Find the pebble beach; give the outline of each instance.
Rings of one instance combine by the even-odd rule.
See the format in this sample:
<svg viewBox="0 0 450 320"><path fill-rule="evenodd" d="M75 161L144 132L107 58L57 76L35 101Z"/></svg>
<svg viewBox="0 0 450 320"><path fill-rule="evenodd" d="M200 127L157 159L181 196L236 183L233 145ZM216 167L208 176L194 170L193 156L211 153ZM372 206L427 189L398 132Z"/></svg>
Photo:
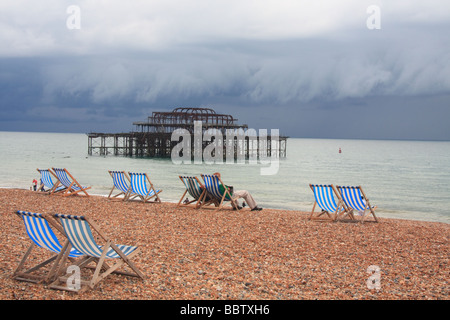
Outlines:
<svg viewBox="0 0 450 320"><path fill-rule="evenodd" d="M226 209L218 211L207 209L178 208L174 203L145 203L134 201L111 201L102 196L60 196L20 189L0 189L0 212L2 219L0 226L0 299L5 300L240 300L449 300L449 246L450 226L445 223L379 218L379 223L369 221L364 223L319 221L310 221L308 212L267 209L252 212L248 209L237 211ZM18 281L10 278L31 242L26 233L23 221L15 214L17 210L47 213L58 213L88 216L100 226L101 230L118 244L137 245L141 251L133 260L145 276L145 280L113 274L104 279L93 289L78 293L50 289L47 285ZM372 265L378 268L375 289L373 280L374 273L369 272ZM34 249L41 259L49 254L42 249Z"/></svg>

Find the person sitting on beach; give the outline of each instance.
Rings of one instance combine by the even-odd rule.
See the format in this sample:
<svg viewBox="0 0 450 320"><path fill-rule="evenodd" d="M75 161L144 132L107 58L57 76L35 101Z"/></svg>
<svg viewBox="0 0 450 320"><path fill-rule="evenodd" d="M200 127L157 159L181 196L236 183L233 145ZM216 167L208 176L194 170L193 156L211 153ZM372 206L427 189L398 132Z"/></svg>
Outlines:
<svg viewBox="0 0 450 320"><path fill-rule="evenodd" d="M262 210L262 208L257 206L256 202L250 193L246 190L231 190L232 200L236 207L237 206L240 210L241 208L238 204L237 199L242 198L243 198L248 205L251 209L251 211L258 211ZM225 187L221 184L219 186L221 194L225 191ZM213 174L219 177L220 178L221 177L220 173L217 172Z"/></svg>

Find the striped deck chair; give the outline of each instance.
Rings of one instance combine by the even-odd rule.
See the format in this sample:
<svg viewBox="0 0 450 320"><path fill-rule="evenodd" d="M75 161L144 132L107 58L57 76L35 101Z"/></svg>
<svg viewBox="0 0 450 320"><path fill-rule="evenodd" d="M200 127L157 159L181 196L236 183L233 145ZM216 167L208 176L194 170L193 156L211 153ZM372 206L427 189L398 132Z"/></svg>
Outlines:
<svg viewBox="0 0 450 320"><path fill-rule="evenodd" d="M129 172L131 188L131 192L129 196L128 195L128 200L132 200L139 197L141 201L145 202L149 202L153 198L155 198L154 202L161 202L160 198L159 198L158 194L162 192L162 190L156 190L153 185L146 173L135 173Z"/></svg>
<svg viewBox="0 0 450 320"><path fill-rule="evenodd" d="M201 176L204 181L205 188L210 195L219 203L216 210L222 209L224 205L224 201L230 201L230 204L234 209L239 210L239 208L236 203L232 199L232 190L222 182L221 178L216 175L206 175L202 174Z"/></svg>
<svg viewBox="0 0 450 320"><path fill-rule="evenodd" d="M55 192L55 193L63 190L66 189L64 186L56 186L53 182L51 175L55 174L48 169L40 169L38 168L37 170L40 174L41 178L40 179L41 183L38 190L42 190L42 188L48 188L45 191L50 193Z"/></svg>
<svg viewBox="0 0 450 320"><path fill-rule="evenodd" d="M368 199L363 191L361 186L336 186L343 200L349 209L353 211L358 211L361 215L361 222L364 222L366 216L371 214L376 222L378 222L375 212L376 206L371 206Z"/></svg>
<svg viewBox="0 0 450 320"><path fill-rule="evenodd" d="M80 279L78 288L74 288L67 285L69 277L66 275L58 277L49 287L54 289L81 292L89 288L93 289L98 283L109 275L113 273L136 277L144 279L144 275L142 274L131 260L140 251L138 247L125 245L116 245L113 241L100 231L100 229L96 223L85 216L79 216L59 214L54 214L53 217L60 222L70 243L70 246L89 257L89 259L82 261L83 267L92 262L96 262L96 268L90 280ZM118 271L124 266L128 266L132 271ZM97 240L104 242L104 245L97 245ZM107 262L114 261L112 265ZM61 285L63 282L67 286Z"/></svg>
<svg viewBox="0 0 450 320"><path fill-rule="evenodd" d="M108 171L111 176L113 180L113 186L108 196L108 200L118 199L126 201L131 191L130 180L130 179L128 175L123 171ZM114 189L118 189L118 193L112 196ZM123 198L117 198L122 195L123 195Z"/></svg>
<svg viewBox="0 0 450 320"><path fill-rule="evenodd" d="M179 176L180 180L182 181L186 188L182 196L179 201L177 206L193 207L197 209L201 206L207 206L211 204L215 204L215 206L218 206L218 202L213 198L209 195L206 189L198 178L194 176ZM194 199L186 202L182 202L184 198L187 193Z"/></svg>
<svg viewBox="0 0 450 320"><path fill-rule="evenodd" d="M15 212L23 221L28 235L32 242L13 274L13 278L17 280L39 283L42 282L47 283L52 281L56 278L58 270L58 266L62 261L66 250L69 259L75 259L84 255L75 249L67 250L69 243L66 238L64 246L61 245L52 228L56 229L64 234L62 228L44 214L21 211ZM50 258L24 271L27 260L35 247L40 247L54 253ZM54 263L49 270L44 266ZM42 251L39 255L41 257Z"/></svg>
<svg viewBox="0 0 450 320"><path fill-rule="evenodd" d="M77 195L81 192L83 192L86 196L90 196L89 195L86 191L87 190L91 188L91 187L82 186L65 168L52 168L57 178L59 183L66 187L66 190L62 192L62 196ZM53 194L54 192L50 193Z"/></svg>
<svg viewBox="0 0 450 320"><path fill-rule="evenodd" d="M314 194L315 200L309 219L320 219L321 215L325 215L329 218L325 219L335 221L339 218L347 216L352 220L354 220L353 214L349 211L336 189L333 185L316 185L310 184L310 187ZM316 204L321 210L321 212L314 216Z"/></svg>

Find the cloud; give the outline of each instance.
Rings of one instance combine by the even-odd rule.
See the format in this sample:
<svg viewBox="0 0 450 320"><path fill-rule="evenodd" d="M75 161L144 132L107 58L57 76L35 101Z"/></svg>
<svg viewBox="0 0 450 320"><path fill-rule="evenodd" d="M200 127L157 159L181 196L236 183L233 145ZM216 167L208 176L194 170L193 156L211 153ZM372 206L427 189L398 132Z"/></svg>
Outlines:
<svg viewBox="0 0 450 320"><path fill-rule="evenodd" d="M30 0L5 1L0 4L0 39L3 45L0 51L1 56L28 56L59 53L68 54L91 54L106 53L110 50L125 51L139 50L150 51L164 50L178 45L216 41L241 40L255 40L270 41L274 40L344 37L349 33L366 28L367 8L374 1L362 0L332 1L270 0L249 1L223 0L212 1L208 0L185 1L139 0L125 2L116 0L102 1L73 1L41 0L38 7ZM420 25L432 23L448 22L450 17L449 4L445 1L403 1L375 1L381 9L383 27L394 27L398 25ZM81 30L69 30L65 24L70 15L66 10L71 4L80 7Z"/></svg>
<svg viewBox="0 0 450 320"><path fill-rule="evenodd" d="M213 100L226 96L237 98L246 103L267 103L284 104L309 102L317 99L334 100L381 95L417 95L450 92L449 50L435 44L439 39L422 41L428 45L413 47L388 36L381 42L366 35L353 39L359 46L350 46L348 41L308 40L274 41L246 41L243 46L241 41L229 42L225 45L209 44L198 47L181 46L161 54L138 54L132 55L75 57L45 66L43 70L46 98L51 101L53 96L62 92L69 96L88 94L94 103L102 103L126 98L138 103L155 103L168 97L176 97L180 101L195 99Z"/></svg>
<svg viewBox="0 0 450 320"><path fill-rule="evenodd" d="M321 122L324 110L376 108L374 101L401 101L393 97L402 97L409 101L424 96L447 97L450 90L450 41L443 31L450 28L450 4L446 1L372 1L366 0L330 1L271 0L249 1L222 0L174 1L72 1L42 0L38 7L32 1L19 0L0 2L0 93L0 112L14 105L17 119L22 115L55 121L66 119L95 122L112 121L113 116L142 117L152 110L170 109L179 106L213 106L245 115L252 114L264 124L266 119L276 119L270 113L275 107L280 117L297 110L316 113L310 121ZM377 4L381 11L381 30L369 30L366 26L367 6ZM80 6L81 30L71 30L66 27L68 5ZM441 105L445 99L431 99Z"/></svg>

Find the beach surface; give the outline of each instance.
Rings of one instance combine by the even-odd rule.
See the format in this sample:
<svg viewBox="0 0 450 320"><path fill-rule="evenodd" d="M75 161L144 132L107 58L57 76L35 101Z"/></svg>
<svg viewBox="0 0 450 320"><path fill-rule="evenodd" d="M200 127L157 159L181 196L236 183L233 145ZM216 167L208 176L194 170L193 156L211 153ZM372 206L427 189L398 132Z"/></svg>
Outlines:
<svg viewBox="0 0 450 320"><path fill-rule="evenodd" d="M239 211L178 208L172 203L151 203L111 201L101 196L77 196L63 197L19 189L0 189L0 212L2 220L0 227L0 300L85 300L127 299L150 300L300 300L304 299L335 300L352 299L377 300L449 300L449 245L450 225L443 223L379 218L380 223L370 222L361 223L310 221L307 212L266 209L254 212L247 209ZM17 210L36 212L84 215L94 220L105 234L118 244L135 245L142 251L132 260L145 275L145 280L113 274L103 280L93 289L80 293L76 293L50 289L46 285L13 280L11 277L31 242L26 233L23 221L15 214ZM33 251L41 260L49 254L39 247Z"/></svg>

